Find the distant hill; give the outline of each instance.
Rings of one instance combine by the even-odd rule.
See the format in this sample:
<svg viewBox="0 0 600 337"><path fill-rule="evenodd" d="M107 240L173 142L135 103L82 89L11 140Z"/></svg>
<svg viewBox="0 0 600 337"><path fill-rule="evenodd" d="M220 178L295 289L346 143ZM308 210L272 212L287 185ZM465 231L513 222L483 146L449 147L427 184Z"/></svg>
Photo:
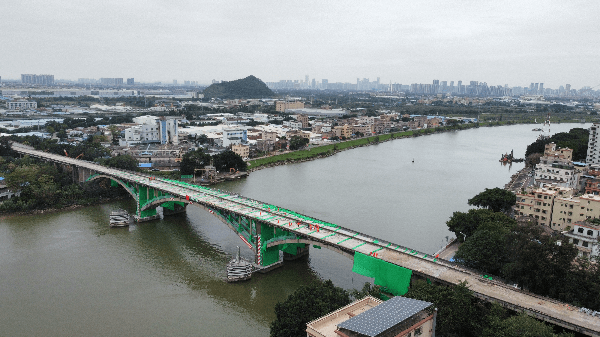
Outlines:
<svg viewBox="0 0 600 337"><path fill-rule="evenodd" d="M262 98L275 96L272 90L269 89L264 82L252 75L245 78L232 81L224 81L221 83L215 83L206 88L203 92L204 97L211 98Z"/></svg>

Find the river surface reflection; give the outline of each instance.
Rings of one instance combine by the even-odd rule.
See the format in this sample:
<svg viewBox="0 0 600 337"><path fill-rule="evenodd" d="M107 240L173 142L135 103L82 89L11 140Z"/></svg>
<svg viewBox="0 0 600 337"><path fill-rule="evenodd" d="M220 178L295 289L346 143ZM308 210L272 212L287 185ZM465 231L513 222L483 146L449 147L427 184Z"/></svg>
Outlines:
<svg viewBox="0 0 600 337"><path fill-rule="evenodd" d="M244 257L252 258L251 252L232 231L207 212L190 206L186 213L121 229L109 229L108 216L111 210L121 207L133 212L135 208L133 200L124 200L96 206L48 214L1 218L0 226L0 336L53 336L76 335L112 336L206 336L223 335L268 336L269 324L274 318L273 307L300 286L317 279L332 279L336 285L349 289L359 288L369 279L351 272L352 261L326 249L312 249L308 259L290 262L266 275L256 275L248 282L232 284L224 282L226 264L240 246ZM247 179L225 183L219 187L426 252L433 253L446 244L449 233L444 223L454 212L468 210L467 200L485 188L502 187L524 164L503 166L498 162L500 155L513 149L516 157L523 157L526 145L534 141L537 135L530 124L504 127L484 128L399 140L343 152L328 158L253 172ZM589 123L552 125L552 132L566 132L573 127L589 127Z"/></svg>

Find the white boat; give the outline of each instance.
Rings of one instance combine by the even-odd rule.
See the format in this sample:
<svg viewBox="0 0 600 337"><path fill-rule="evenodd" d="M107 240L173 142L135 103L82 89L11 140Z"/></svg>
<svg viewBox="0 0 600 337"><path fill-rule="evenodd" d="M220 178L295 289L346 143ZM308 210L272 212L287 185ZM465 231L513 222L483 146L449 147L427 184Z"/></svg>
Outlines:
<svg viewBox="0 0 600 337"><path fill-rule="evenodd" d="M130 217L126 210L119 209L119 210L112 211L110 215L110 227L119 227L128 226L130 222Z"/></svg>
<svg viewBox="0 0 600 337"><path fill-rule="evenodd" d="M240 250L238 246L238 251L237 256L228 263L227 268L227 282L234 282L246 280L250 279L252 275L252 264L244 259L240 257Z"/></svg>

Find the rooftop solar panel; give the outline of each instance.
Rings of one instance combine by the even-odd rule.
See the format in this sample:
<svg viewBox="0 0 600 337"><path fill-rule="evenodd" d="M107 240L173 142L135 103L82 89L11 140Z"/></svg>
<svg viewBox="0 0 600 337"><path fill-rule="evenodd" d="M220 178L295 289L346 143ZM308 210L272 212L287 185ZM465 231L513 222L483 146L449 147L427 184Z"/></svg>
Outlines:
<svg viewBox="0 0 600 337"><path fill-rule="evenodd" d="M337 328L342 328L368 336L374 337L392 327L432 305L433 303L397 296L374 307L339 324Z"/></svg>

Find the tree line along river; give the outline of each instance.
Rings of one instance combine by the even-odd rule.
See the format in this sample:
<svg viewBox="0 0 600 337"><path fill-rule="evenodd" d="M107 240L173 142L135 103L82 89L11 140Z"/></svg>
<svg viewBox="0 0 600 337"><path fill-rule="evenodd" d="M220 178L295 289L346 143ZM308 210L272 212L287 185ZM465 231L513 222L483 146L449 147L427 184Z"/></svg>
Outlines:
<svg viewBox="0 0 600 337"><path fill-rule="evenodd" d="M0 224L0 334L10 336L117 335L140 336L197 336L222 335L269 336L269 324L274 318L274 304L283 300L296 289L316 279L332 279L335 285L348 289L359 288L370 279L351 272L352 261L329 250L312 248L308 258L290 262L266 275L256 274L247 282L231 284L224 282L226 265L240 245L243 256L252 259L252 253L235 234L208 212L189 206L186 213L125 228L108 228L108 216L112 209L121 207L134 212L134 200L123 200L86 208L27 216L3 217ZM246 179L223 183L217 187L343 226L425 252L434 253L446 244L451 234L444 225L454 211L467 211L467 199L488 188L503 187L524 164L503 165L499 163L500 155L514 150L516 158L524 157L526 146L535 140L539 133L531 131L533 124L472 129L397 140L342 152L327 158L255 171ZM575 127L589 128L590 124L559 124L551 126L552 133L565 132Z"/></svg>

